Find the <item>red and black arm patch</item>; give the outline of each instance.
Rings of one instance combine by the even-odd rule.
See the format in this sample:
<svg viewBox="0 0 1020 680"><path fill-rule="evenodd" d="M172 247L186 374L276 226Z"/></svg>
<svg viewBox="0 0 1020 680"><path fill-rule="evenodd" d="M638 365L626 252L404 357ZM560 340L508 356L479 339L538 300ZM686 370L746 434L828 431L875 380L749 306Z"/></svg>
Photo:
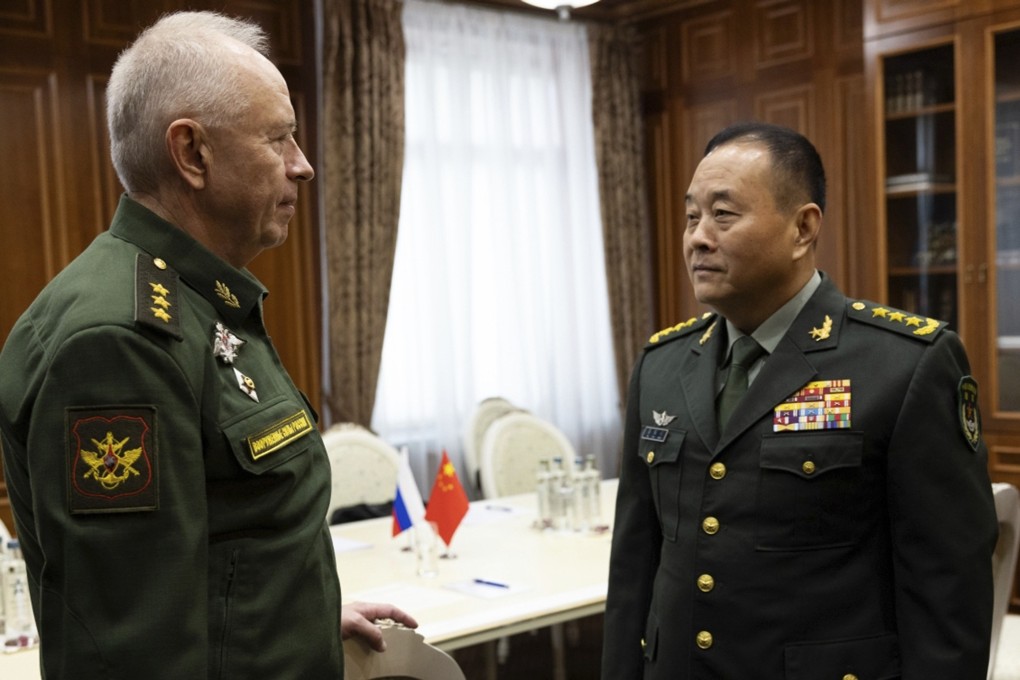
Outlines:
<svg viewBox="0 0 1020 680"><path fill-rule="evenodd" d="M66 410L66 432L69 510L71 514L150 511L158 508L158 481L156 417L155 407L71 407Z"/></svg>

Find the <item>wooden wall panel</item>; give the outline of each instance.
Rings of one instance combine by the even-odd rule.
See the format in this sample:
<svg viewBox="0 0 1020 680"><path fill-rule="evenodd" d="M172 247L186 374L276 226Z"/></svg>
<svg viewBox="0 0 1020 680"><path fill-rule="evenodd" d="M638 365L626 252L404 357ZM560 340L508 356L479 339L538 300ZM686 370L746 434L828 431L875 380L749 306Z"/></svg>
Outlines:
<svg viewBox="0 0 1020 680"><path fill-rule="evenodd" d="M63 206L64 189L61 168L62 154L56 110L57 86L55 74L0 71L0 118L4 123L0 132L0 158L4 159L0 173L0 241L10 255L12 249L18 256L4 258L5 280L19 285L5 285L0 300L0 317L12 320L20 315L39 289L60 270L69 256L66 237L67 228ZM0 342L6 339L10 323L0 328Z"/></svg>
<svg viewBox="0 0 1020 680"><path fill-rule="evenodd" d="M839 56L860 57L864 36L863 21L863 14L861 6L861 0L833 0L829 31L835 38L834 43Z"/></svg>
<svg viewBox="0 0 1020 680"><path fill-rule="evenodd" d="M731 98L712 101L710 103L686 106L680 113L683 121L682 126L684 133L684 147L683 164L680 169L680 179L683 184L679 189L682 194L686 192L687 185L703 155L704 149L713 136L723 128L739 121L739 102ZM680 210L686 210L681 204Z"/></svg>
<svg viewBox="0 0 1020 680"><path fill-rule="evenodd" d="M251 18L264 28L270 37L274 62L278 64L301 65L303 58L302 46L304 41L314 36L303 36L299 2L282 2L270 0L229 0L224 4L223 11L229 14Z"/></svg>
<svg viewBox="0 0 1020 680"><path fill-rule="evenodd" d="M714 80L736 77L737 71L737 46L732 43L735 37L735 14L731 11L723 11L683 22L679 44L682 55L682 77L685 84L704 84Z"/></svg>
<svg viewBox="0 0 1020 680"><path fill-rule="evenodd" d="M822 96L833 100L833 116L844 123L832 129L824 159L827 170L827 203L821 236L818 244L817 259L819 267L840 284L849 296L860 296L857 272L852 266L852 253L860 252L869 257L874 245L862 241L858 225L867 218L866 157L860 152L867 142L865 123L867 112L863 74L856 74L836 79L831 91Z"/></svg>
<svg viewBox="0 0 1020 680"><path fill-rule="evenodd" d="M816 119L815 88L813 82L787 88L772 90L755 97L754 110L756 119L794 129L812 140L817 140L815 123Z"/></svg>
<svg viewBox="0 0 1020 680"><path fill-rule="evenodd" d="M806 0L760 0L754 6L755 64L757 68L766 68L813 57L815 48L815 31L812 13L812 4Z"/></svg>
<svg viewBox="0 0 1020 680"><path fill-rule="evenodd" d="M85 79L87 123L91 187L91 201L93 209L92 229L84 235L88 237L93 237L104 231L111 221L123 190L115 171L111 160L109 136L107 132L105 98L108 75L90 74Z"/></svg>
<svg viewBox="0 0 1020 680"><path fill-rule="evenodd" d="M682 199L672 169L670 149L675 147L673 131L670 124L670 117L665 111L646 118L646 155L651 186L650 216L654 229L652 244L655 249L655 268L664 274L656 283L656 314L663 319L680 307L679 294L686 282L683 269L677 266L676 256L680 251L683 225L674 223L677 213L672 204Z"/></svg>
<svg viewBox="0 0 1020 680"><path fill-rule="evenodd" d="M85 44L110 46L120 49L130 43L138 33L140 27L153 23L168 7L164 8L162 3L149 0L86 0L81 3L81 16L82 36Z"/></svg>
<svg viewBox="0 0 1020 680"><path fill-rule="evenodd" d="M866 0L864 10L865 35L867 39L931 26L959 21L969 17L989 12L993 7L992 0Z"/></svg>
<svg viewBox="0 0 1020 680"><path fill-rule="evenodd" d="M52 29L51 19L52 15L51 0L0 0L0 35L15 36L48 37Z"/></svg>

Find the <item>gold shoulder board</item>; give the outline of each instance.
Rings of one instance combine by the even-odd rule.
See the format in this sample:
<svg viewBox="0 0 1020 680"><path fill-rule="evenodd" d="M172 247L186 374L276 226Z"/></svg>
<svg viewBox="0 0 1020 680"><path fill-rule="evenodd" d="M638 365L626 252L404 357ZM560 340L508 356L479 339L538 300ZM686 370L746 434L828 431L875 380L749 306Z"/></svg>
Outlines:
<svg viewBox="0 0 1020 680"><path fill-rule="evenodd" d="M667 341L686 336L704 327L715 315L710 312L706 312L700 317L694 317L670 327L661 330L652 335L649 339L646 349L660 345Z"/></svg>
<svg viewBox="0 0 1020 680"><path fill-rule="evenodd" d="M134 320L137 325L146 327L182 340L179 298L178 294L179 276L160 258L140 252L136 257L135 298L135 309Z"/></svg>
<svg viewBox="0 0 1020 680"><path fill-rule="evenodd" d="M855 300L848 303L848 317L853 320L866 323L926 342L931 343L943 329L947 327L947 322L927 317L868 301Z"/></svg>

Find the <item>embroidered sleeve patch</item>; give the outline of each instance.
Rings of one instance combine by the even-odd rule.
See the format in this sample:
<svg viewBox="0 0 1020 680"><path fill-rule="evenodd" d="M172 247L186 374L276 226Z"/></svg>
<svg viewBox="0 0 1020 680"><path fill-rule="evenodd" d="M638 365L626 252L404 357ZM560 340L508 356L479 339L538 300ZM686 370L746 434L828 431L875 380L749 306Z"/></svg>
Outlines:
<svg viewBox="0 0 1020 680"><path fill-rule="evenodd" d="M976 380L970 375L962 377L958 386L958 406L961 425L964 438L975 452L978 448L981 436L980 415L978 407L978 386Z"/></svg>
<svg viewBox="0 0 1020 680"><path fill-rule="evenodd" d="M102 408L69 408L66 412L69 509L72 514L144 511L155 510L158 506L158 493L155 434L156 422L155 409L151 407Z"/></svg>

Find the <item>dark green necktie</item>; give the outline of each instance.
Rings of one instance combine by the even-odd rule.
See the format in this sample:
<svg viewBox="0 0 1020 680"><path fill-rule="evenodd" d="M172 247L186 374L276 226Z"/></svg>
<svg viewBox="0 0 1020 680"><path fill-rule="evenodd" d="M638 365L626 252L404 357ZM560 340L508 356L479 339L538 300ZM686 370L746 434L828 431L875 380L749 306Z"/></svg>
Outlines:
<svg viewBox="0 0 1020 680"><path fill-rule="evenodd" d="M766 351L752 337L744 335L737 339L732 348L732 354L729 368L723 389L719 396L717 410L720 433L728 421L738 403L748 388L748 370Z"/></svg>

